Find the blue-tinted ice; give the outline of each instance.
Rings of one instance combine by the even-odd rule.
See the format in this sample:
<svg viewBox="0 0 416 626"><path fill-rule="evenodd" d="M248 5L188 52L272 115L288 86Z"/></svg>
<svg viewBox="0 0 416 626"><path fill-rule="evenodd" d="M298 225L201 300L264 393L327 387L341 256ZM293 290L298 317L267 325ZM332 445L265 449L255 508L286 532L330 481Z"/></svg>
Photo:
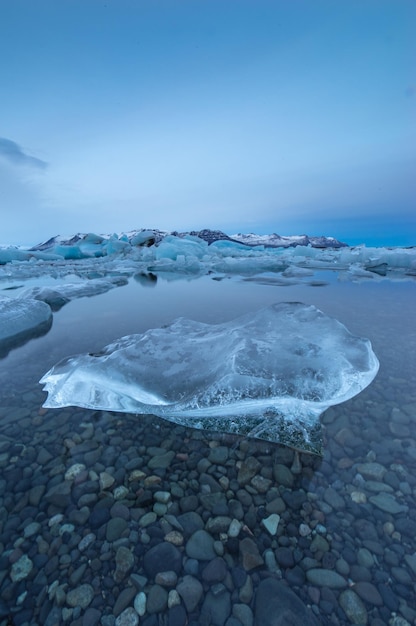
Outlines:
<svg viewBox="0 0 416 626"><path fill-rule="evenodd" d="M319 416L328 407L352 398L368 385L377 373L379 364L368 340L354 336L338 321L327 316L313 306L296 303L280 303L228 322L212 325L181 318L164 328L152 329L143 334L127 336L109 345L100 354L75 356L60 362L40 379L49 395L43 406L53 408L75 405L83 407L140 414L154 414L180 424L200 428L247 435L319 451L319 442L311 435L319 426Z"/></svg>
<svg viewBox="0 0 416 626"><path fill-rule="evenodd" d="M23 300L12 299L4 296L0 296L0 357L5 356L11 348L24 343L29 339L47 333L52 324L52 312L49 306L45 303L30 298Z"/></svg>

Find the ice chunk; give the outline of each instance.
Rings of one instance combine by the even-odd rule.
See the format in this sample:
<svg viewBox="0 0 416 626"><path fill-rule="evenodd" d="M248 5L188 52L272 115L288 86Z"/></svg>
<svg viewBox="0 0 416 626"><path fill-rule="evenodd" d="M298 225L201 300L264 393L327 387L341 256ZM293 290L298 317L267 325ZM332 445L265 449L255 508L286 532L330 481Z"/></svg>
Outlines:
<svg viewBox="0 0 416 626"><path fill-rule="evenodd" d="M64 283L56 285L52 287L33 287L25 289L19 294L19 298L40 300L49 304L53 311L57 311L65 304L74 298L85 297L89 297L104 293L115 287L124 285L128 283L128 279L120 275L116 277L108 277L104 279L90 279L75 283Z"/></svg>
<svg viewBox="0 0 416 626"><path fill-rule="evenodd" d="M0 295L0 356L4 357L11 348L26 342L28 339L47 333L52 324L52 315L51 308L43 302L31 299L22 300L9 298Z"/></svg>
<svg viewBox="0 0 416 626"><path fill-rule="evenodd" d="M311 306L298 303L280 303L225 323L211 325L181 318L164 328L150 330L143 334L127 336L108 346L99 354L75 356L58 363L40 381L49 395L43 406L53 408L75 405L83 407L141 414L154 414L183 425L249 435L264 439L287 442L319 451L319 444L310 437L319 424L318 416L328 407L353 397L371 382L377 373L379 364L368 340L353 336L341 323Z"/></svg>

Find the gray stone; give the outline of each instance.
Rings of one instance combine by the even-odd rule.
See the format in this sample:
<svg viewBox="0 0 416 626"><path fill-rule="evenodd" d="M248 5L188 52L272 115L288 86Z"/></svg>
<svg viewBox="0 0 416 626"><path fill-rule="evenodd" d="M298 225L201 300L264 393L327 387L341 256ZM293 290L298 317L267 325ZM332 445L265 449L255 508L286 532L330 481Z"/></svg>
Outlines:
<svg viewBox="0 0 416 626"><path fill-rule="evenodd" d="M211 449L207 460L214 464L220 465L224 465L228 459L229 453L228 447L224 446L218 446Z"/></svg>
<svg viewBox="0 0 416 626"><path fill-rule="evenodd" d="M115 626L138 626L139 622L139 617L135 610L131 607L127 607L117 618L115 621Z"/></svg>
<svg viewBox="0 0 416 626"><path fill-rule="evenodd" d="M237 479L240 485L244 485L248 484L253 477L260 471L261 467L261 463L254 457L247 457L243 462L239 470L238 474Z"/></svg>
<svg viewBox="0 0 416 626"><path fill-rule="evenodd" d="M218 586L213 586L206 595L201 610L201 621L204 625L208 619L208 623L214 626L224 626L227 619L230 615L231 611L231 599L230 594L222 584Z"/></svg>
<svg viewBox="0 0 416 626"><path fill-rule="evenodd" d="M239 550L240 558L243 568L247 571L254 569L264 564L264 561L260 554L257 546L255 542L250 538L246 537L239 544Z"/></svg>
<svg viewBox="0 0 416 626"><path fill-rule="evenodd" d="M72 573L69 578L69 581L72 586L77 586L81 581L82 580L87 567L87 563L83 563L77 567Z"/></svg>
<svg viewBox="0 0 416 626"><path fill-rule="evenodd" d="M36 507L38 506L46 489L44 485L35 485L30 489L29 494L29 504Z"/></svg>
<svg viewBox="0 0 416 626"><path fill-rule="evenodd" d="M378 481L382 482L384 474L386 473L386 468L382 465L378 463L374 462L370 462L368 463L362 463L357 466L357 471L366 479Z"/></svg>
<svg viewBox="0 0 416 626"><path fill-rule="evenodd" d="M122 518L116 517L109 520L107 524L106 533L106 537L107 541L111 542L111 543L119 539L123 533L128 527L127 521Z"/></svg>
<svg viewBox="0 0 416 626"><path fill-rule="evenodd" d="M146 573L150 578L154 578L158 572L164 572L169 570L173 571L177 574L179 574L182 566L182 559L181 552L172 544L168 542L162 542L149 549L145 554L143 560L143 566Z"/></svg>
<svg viewBox="0 0 416 626"><path fill-rule="evenodd" d="M351 589L347 589L340 594L339 601L340 604L347 616L350 622L357 625L366 625L368 620L368 615L364 604L358 595Z"/></svg>
<svg viewBox="0 0 416 626"><path fill-rule="evenodd" d="M391 572L396 580L400 583L404 585L408 585L408 586L412 585L412 577L408 572L408 571L403 568L399 567L391 567Z"/></svg>
<svg viewBox="0 0 416 626"><path fill-rule="evenodd" d="M272 536L276 535L278 528L280 520L280 516L276 513L272 513L272 514L265 518L263 518L261 522L264 527L271 536Z"/></svg>
<svg viewBox="0 0 416 626"><path fill-rule="evenodd" d="M223 558L219 557L215 557L205 566L202 572L202 579L206 582L210 584L223 581L227 573L227 567L226 563Z"/></svg>
<svg viewBox="0 0 416 626"><path fill-rule="evenodd" d="M10 575L13 582L18 582L24 579L29 575L33 568L33 563L29 557L24 554L14 563L12 564L11 573Z"/></svg>
<svg viewBox="0 0 416 626"><path fill-rule="evenodd" d="M416 553L415 553L411 555L406 554L405 557L404 557L407 564L414 574L416 575Z"/></svg>
<svg viewBox="0 0 416 626"><path fill-rule="evenodd" d="M51 611L49 613L45 621L43 626L55 626L62 623L62 613L61 609L57 607L53 607Z"/></svg>
<svg viewBox="0 0 416 626"><path fill-rule="evenodd" d="M406 505L402 505L398 503L394 496L388 493L380 493L374 496L370 496L369 501L374 505L383 511L394 515L408 510L408 507Z"/></svg>
<svg viewBox="0 0 416 626"><path fill-rule="evenodd" d="M341 510L345 508L345 504L344 500L332 487L328 487L324 493L324 499L326 503L330 505L333 509L337 510Z"/></svg>
<svg viewBox="0 0 416 626"><path fill-rule="evenodd" d="M66 600L67 604L71 607L79 607L83 609L87 608L91 602L94 596L94 590L92 586L88 584L84 584L72 590L67 593Z"/></svg>
<svg viewBox="0 0 416 626"><path fill-rule="evenodd" d="M121 582L125 577L132 569L134 564L134 557L130 549L121 545L117 550L116 555L116 568L114 574L114 578L115 582Z"/></svg>
<svg viewBox="0 0 416 626"><path fill-rule="evenodd" d="M71 482L67 481L63 481L63 482L53 486L48 491L44 496L45 500L49 503L53 505L58 508L66 508L71 502Z"/></svg>
<svg viewBox="0 0 416 626"><path fill-rule="evenodd" d="M101 617L101 613L98 609L90 607L86 610L86 611L83 617L82 626L97 626L100 622Z"/></svg>
<svg viewBox="0 0 416 626"><path fill-rule="evenodd" d="M155 577L155 583L164 587L175 587L178 578L177 573L171 570L167 570L169 571L158 572Z"/></svg>
<svg viewBox="0 0 416 626"><path fill-rule="evenodd" d="M158 455L154 456L149 460L148 465L149 469L163 469L167 468L175 457L175 453L172 451L168 451L163 454Z"/></svg>
<svg viewBox="0 0 416 626"><path fill-rule="evenodd" d="M360 548L357 553L357 561L359 565L364 567L367 569L369 569L374 566L374 558L370 551L366 548Z"/></svg>
<svg viewBox="0 0 416 626"><path fill-rule="evenodd" d="M274 465L273 470L274 479L278 485L282 485L291 488L294 482L294 477L292 473L289 468L285 465L279 463Z"/></svg>
<svg viewBox="0 0 416 626"><path fill-rule="evenodd" d="M168 601L168 592L161 586L156 584L151 587L147 596L147 612L151 614L154 613L159 613L164 611L167 609Z"/></svg>
<svg viewBox="0 0 416 626"><path fill-rule="evenodd" d="M29 538L39 533L41 526L38 522L32 522L25 527L23 533L23 537L25 538Z"/></svg>
<svg viewBox="0 0 416 626"><path fill-rule="evenodd" d="M310 551L313 553L320 551L323 552L328 552L329 548L329 544L327 540L321 535L317 534L318 535L315 535L310 545Z"/></svg>
<svg viewBox="0 0 416 626"><path fill-rule="evenodd" d="M113 608L113 612L116 617L122 614L122 613L126 608L130 607L134 600L136 594L136 590L132 585L131 587L127 586L118 594L116 601Z"/></svg>
<svg viewBox="0 0 416 626"><path fill-rule="evenodd" d="M337 589L341 589L347 587L347 581L340 575L334 571L321 568L311 568L306 573L307 580L312 584L322 587L328 587Z"/></svg>
<svg viewBox="0 0 416 626"><path fill-rule="evenodd" d="M186 544L185 550L188 557L200 560L212 560L216 555L214 548L214 539L204 530L198 530L193 533Z"/></svg>
<svg viewBox="0 0 416 626"><path fill-rule="evenodd" d="M238 619L242 626L253 626L254 619L253 614L251 609L248 605L244 604L234 604L232 608L232 615L237 619Z"/></svg>
<svg viewBox="0 0 416 626"><path fill-rule="evenodd" d="M210 518L207 522L205 528L208 533L212 534L216 534L224 532L227 532L232 521L231 517L221 515Z"/></svg>
<svg viewBox="0 0 416 626"><path fill-rule="evenodd" d="M267 503L266 508L267 513L271 514L274 513L279 514L283 513L286 509L286 505L284 501L281 497L276 497L271 501Z"/></svg>
<svg viewBox="0 0 416 626"><path fill-rule="evenodd" d="M188 613L192 613L196 608L202 596L203 588L199 580L194 577L190 575L185 575L179 583L176 588L184 603Z"/></svg>
<svg viewBox="0 0 416 626"><path fill-rule="evenodd" d="M255 626L319 626L319 623L311 611L305 605L295 593L285 585L275 579L270 578L261 581L258 587L256 595L254 621Z"/></svg>
<svg viewBox="0 0 416 626"><path fill-rule="evenodd" d="M363 582L358 582L354 585L353 590L359 595L361 599L370 604L377 606L382 606L383 602L382 598L376 587L370 582L362 581Z"/></svg>

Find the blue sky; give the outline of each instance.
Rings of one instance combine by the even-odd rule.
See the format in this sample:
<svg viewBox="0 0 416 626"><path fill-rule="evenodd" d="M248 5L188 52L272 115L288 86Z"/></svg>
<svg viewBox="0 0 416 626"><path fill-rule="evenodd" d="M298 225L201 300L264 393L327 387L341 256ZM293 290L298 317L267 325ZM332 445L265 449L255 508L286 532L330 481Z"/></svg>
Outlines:
<svg viewBox="0 0 416 626"><path fill-rule="evenodd" d="M106 233L145 227L185 230L211 227L230 232L331 235L352 243L403 245L416 244L416 114L416 4L411 0L129 0L2 0L0 7L0 73L2 84L0 131L0 243L34 244L53 235L92 231Z"/></svg>

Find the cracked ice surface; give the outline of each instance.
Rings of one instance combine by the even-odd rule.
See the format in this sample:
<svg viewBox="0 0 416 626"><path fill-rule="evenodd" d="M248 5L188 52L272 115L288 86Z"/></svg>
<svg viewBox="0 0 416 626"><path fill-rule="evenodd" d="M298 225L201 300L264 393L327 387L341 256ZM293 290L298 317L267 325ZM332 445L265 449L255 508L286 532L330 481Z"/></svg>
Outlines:
<svg viewBox="0 0 416 626"><path fill-rule="evenodd" d="M296 303L280 303L225 323L211 325L180 318L167 327L125 337L109 345L100 354L76 356L63 360L46 373L40 381L48 393L44 407L54 408L75 405L87 408L142 414L154 414L180 424L197 428L244 434L320 452L320 443L316 437L320 414L330 406L350 399L371 383L377 373L379 364L368 340L353 336L340 322L327 316L313 306Z"/></svg>

